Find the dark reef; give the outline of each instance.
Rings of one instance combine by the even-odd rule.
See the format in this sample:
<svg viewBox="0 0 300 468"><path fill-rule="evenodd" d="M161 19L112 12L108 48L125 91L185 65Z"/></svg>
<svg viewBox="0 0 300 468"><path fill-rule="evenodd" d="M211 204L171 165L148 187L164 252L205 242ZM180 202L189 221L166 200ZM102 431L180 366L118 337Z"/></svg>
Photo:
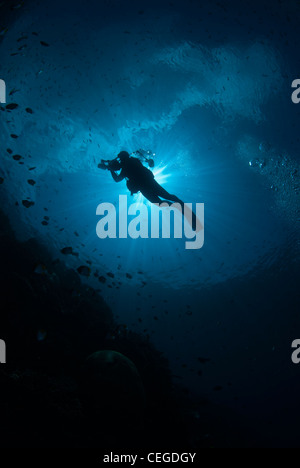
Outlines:
<svg viewBox="0 0 300 468"><path fill-rule="evenodd" d="M53 262L46 250L33 239L23 244L16 240L5 216L1 213L0 226L0 248L1 262L0 273L1 295L1 339L5 340L7 347L7 364L0 366L0 406L2 433L1 444L6 447L92 447L98 448L111 446L115 449L122 446L135 448L158 447L162 444L175 447L188 445L187 430L179 409L179 400L174 393L167 361L151 344L147 339L128 331L126 327L115 322L108 306L94 290L82 284L78 274L65 268L61 263ZM144 394L142 399L132 398L130 375L120 378L122 371L117 366L109 371L115 376L107 382L105 372L95 381L92 370L88 370L86 359L93 353L102 350L113 350L125 356L135 364L143 386Z"/></svg>

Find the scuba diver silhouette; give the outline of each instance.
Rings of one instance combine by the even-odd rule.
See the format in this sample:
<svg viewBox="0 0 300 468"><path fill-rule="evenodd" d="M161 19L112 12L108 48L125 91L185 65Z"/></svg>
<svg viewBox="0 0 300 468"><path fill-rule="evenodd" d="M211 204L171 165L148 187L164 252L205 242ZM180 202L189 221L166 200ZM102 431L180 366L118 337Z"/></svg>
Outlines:
<svg viewBox="0 0 300 468"><path fill-rule="evenodd" d="M112 176L115 182L120 182L125 179L127 180L127 187L132 194L140 192L146 199L152 203L166 203L170 205L175 202L180 204L183 209L184 207L184 202L177 197L166 190L155 180L154 175L150 170L146 168L138 158L130 156L128 152L124 151L119 153L117 158L111 161L103 161L98 167L110 170ZM154 164L149 163L152 168Z"/></svg>
<svg viewBox="0 0 300 468"><path fill-rule="evenodd" d="M110 170L112 176L115 182L120 182L125 179L127 179L127 187L131 194L137 193L139 192L152 203L165 203L174 202L179 203L183 208L184 203L177 197L168 192L156 181L152 172L144 166L138 158L132 157L125 150L118 154L119 166L114 165ZM120 170L121 170L120 175L115 172Z"/></svg>

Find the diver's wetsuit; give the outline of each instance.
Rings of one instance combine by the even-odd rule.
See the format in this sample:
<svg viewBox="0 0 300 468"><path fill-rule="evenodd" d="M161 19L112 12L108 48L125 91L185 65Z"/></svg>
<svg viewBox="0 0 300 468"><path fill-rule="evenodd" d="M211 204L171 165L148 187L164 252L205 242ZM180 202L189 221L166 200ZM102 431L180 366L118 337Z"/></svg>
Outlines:
<svg viewBox="0 0 300 468"><path fill-rule="evenodd" d="M152 203L173 202L178 202L183 208L184 203L176 196L169 193L155 180L152 172L144 166L139 159L131 157L119 163L119 169L121 172L118 176L115 172L116 169L111 171L113 178L117 183L125 178L127 179L127 185L132 194L139 192Z"/></svg>

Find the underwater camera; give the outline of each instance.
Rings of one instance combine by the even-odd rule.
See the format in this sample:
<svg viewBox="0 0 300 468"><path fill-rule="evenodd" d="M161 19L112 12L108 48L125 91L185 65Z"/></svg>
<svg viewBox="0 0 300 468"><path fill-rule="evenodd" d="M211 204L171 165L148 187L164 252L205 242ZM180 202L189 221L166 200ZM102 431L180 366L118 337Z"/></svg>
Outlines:
<svg viewBox="0 0 300 468"><path fill-rule="evenodd" d="M141 160L141 162L146 162L150 168L153 168L155 164L154 160L155 154L150 150L146 150L140 149L136 151L135 151L129 155L135 157ZM103 158L99 164L98 163L98 168L102 169L107 170L117 171L120 170L120 162L119 158L116 158L112 160L103 160Z"/></svg>
<svg viewBox="0 0 300 468"><path fill-rule="evenodd" d="M117 157L116 159L110 160L103 160L103 158L99 164L98 163L98 168L102 169L106 170L105 169L109 170L116 171L120 170L120 163Z"/></svg>

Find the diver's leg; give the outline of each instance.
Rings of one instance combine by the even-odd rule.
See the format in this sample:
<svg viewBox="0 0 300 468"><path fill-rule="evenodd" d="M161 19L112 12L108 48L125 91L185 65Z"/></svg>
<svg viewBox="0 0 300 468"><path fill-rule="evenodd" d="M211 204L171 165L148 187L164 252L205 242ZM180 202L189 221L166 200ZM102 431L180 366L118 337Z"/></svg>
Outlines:
<svg viewBox="0 0 300 468"><path fill-rule="evenodd" d="M193 230L197 230L198 226L201 226L199 219L197 223L197 217L195 213L189 208L185 205L183 201L179 199L176 195L171 194L165 190L162 186L155 181L154 180L155 190L159 197L166 199L166 200L162 200L161 203L165 202L169 204L169 205L173 204L168 201L167 200L180 204L182 211L182 212L186 218L187 218L193 229Z"/></svg>
<svg viewBox="0 0 300 468"><path fill-rule="evenodd" d="M140 190L140 191L145 198L152 203L158 203L158 204L162 203L162 202L158 195L149 190Z"/></svg>
<svg viewBox="0 0 300 468"><path fill-rule="evenodd" d="M167 200L178 203L183 207L184 207L184 202L181 200L175 195L171 194L166 190L159 184L155 181L154 182L153 187L153 191L160 197L164 199L164 203Z"/></svg>
<svg viewBox="0 0 300 468"><path fill-rule="evenodd" d="M197 218L195 213L186 206L184 204L179 198L175 196L170 194L157 184L161 190L159 191L161 196L165 195L167 199L162 199L156 194L155 194L153 190L149 190L149 188L140 191L145 198L152 203L159 204L165 203L170 206L173 205L173 202L177 202L180 206L180 210L182 214L186 217L188 221L191 225L192 229L198 232L197 227L201 226L200 220L197 224Z"/></svg>
<svg viewBox="0 0 300 468"><path fill-rule="evenodd" d="M146 189L141 189L140 191L145 198L152 203L159 204L160 204L164 203L169 205L169 206L173 204L173 200L172 202L169 197L169 199L161 199L155 192L155 191L148 188ZM167 192L166 193L167 195L171 195Z"/></svg>

